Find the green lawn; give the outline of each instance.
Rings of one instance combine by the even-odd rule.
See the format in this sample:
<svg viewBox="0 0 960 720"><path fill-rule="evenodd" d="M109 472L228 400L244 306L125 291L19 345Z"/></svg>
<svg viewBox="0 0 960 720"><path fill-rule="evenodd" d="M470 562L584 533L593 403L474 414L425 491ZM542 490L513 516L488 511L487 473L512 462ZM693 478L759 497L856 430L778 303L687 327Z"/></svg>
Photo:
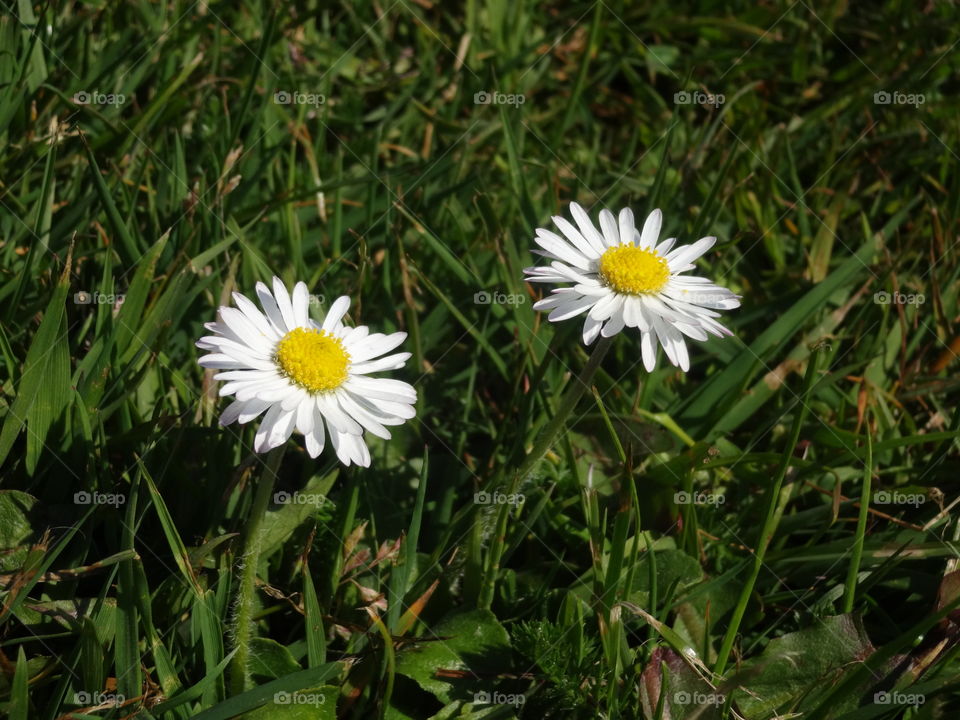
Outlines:
<svg viewBox="0 0 960 720"><path fill-rule="evenodd" d="M960 83L960 14L953 3L533 2L402 0L272 3L0 0L0 716L18 720L74 718L433 718L856 719L957 717L960 706L960 380ZM288 288L305 281L317 322L341 294L352 299L347 324L406 334L407 365L384 374L417 388L416 415L385 440L366 434L371 467L343 466L329 446L314 460L298 433L271 454L253 452L258 423L218 425L227 404L195 345L222 306L276 275ZM672 366L661 349L655 370L645 370L636 327L614 336L603 359L581 341L582 317L554 324L531 306L553 286L525 282L523 268L542 264L533 236L577 201L595 221L601 209L663 210L663 238L718 237L695 271L741 296L741 306L719 318L735 335L688 343L690 371Z"/></svg>

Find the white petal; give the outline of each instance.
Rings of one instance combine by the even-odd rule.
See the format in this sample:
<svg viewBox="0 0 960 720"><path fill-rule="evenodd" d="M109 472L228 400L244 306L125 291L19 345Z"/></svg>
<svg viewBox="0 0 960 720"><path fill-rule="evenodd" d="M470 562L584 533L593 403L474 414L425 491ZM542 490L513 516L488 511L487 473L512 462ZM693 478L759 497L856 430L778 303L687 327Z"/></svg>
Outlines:
<svg viewBox="0 0 960 720"><path fill-rule="evenodd" d="M688 372L690 367L688 351L682 335L672 324L667 324L667 331L673 345L674 353L678 360L677 364L683 372Z"/></svg>
<svg viewBox="0 0 960 720"><path fill-rule="evenodd" d="M584 295L590 295L596 297L602 297L612 292L609 287L597 283L593 284L587 284L579 283L572 289L578 293Z"/></svg>
<svg viewBox="0 0 960 720"><path fill-rule="evenodd" d="M593 319L602 321L607 319L622 308L623 296L615 293L612 293L606 297L602 298L594 304L589 313Z"/></svg>
<svg viewBox="0 0 960 720"><path fill-rule="evenodd" d="M599 215L600 223L606 244L610 247L619 246L620 240L618 229L617 222L613 214L608 209L602 209Z"/></svg>
<svg viewBox="0 0 960 720"><path fill-rule="evenodd" d="M593 249L598 257L606 250L606 245L601 235L597 230L584 209L578 203L570 203L571 214L576 222L581 234ZM562 231L567 234L563 227L558 224ZM554 218L554 222L557 222L557 218ZM561 218L565 224L567 222Z"/></svg>
<svg viewBox="0 0 960 720"><path fill-rule="evenodd" d="M690 316L682 312L667 305L657 297L652 295L645 295L642 300L643 304L651 315L657 316L671 320L684 321L690 319Z"/></svg>
<svg viewBox="0 0 960 720"><path fill-rule="evenodd" d="M533 310L550 310L568 301L570 298L563 295L549 295L542 300L538 300L533 305Z"/></svg>
<svg viewBox="0 0 960 720"><path fill-rule="evenodd" d="M415 388L404 382L386 378L373 378L365 376L355 376L350 378L344 383L343 387L358 395L369 398L409 404L415 403L417 399Z"/></svg>
<svg viewBox="0 0 960 720"><path fill-rule="evenodd" d="M352 417L367 430L377 436L388 440L392 437L390 432L380 423L376 417L352 399L350 393L346 392L341 392L336 395L337 402L339 402L343 410Z"/></svg>
<svg viewBox="0 0 960 720"><path fill-rule="evenodd" d="M641 349L644 365L648 372L652 372L656 364L656 347L653 330L641 333Z"/></svg>
<svg viewBox="0 0 960 720"><path fill-rule="evenodd" d="M406 362L411 356L411 352L395 353L378 359L365 362L350 364L350 374L365 374L388 370L393 370L403 368Z"/></svg>
<svg viewBox="0 0 960 720"><path fill-rule="evenodd" d="M416 411L413 405L383 400L379 399L375 400L349 392L351 399L372 415L379 422L384 425L400 425L406 420L416 417Z"/></svg>
<svg viewBox="0 0 960 720"><path fill-rule="evenodd" d="M537 228L535 242L547 251L548 255L555 259L568 263L582 270L589 270L591 263L589 258L572 245L548 230Z"/></svg>
<svg viewBox="0 0 960 720"><path fill-rule="evenodd" d="M311 395L303 387L294 386L289 394L281 400L281 406L284 411L294 411L302 404L306 404L312 401Z"/></svg>
<svg viewBox="0 0 960 720"><path fill-rule="evenodd" d="M653 323L653 327L656 333L658 341L663 348L668 358L675 367L678 363L673 344L668 333L666 324L659 318L654 318Z"/></svg>
<svg viewBox="0 0 960 720"><path fill-rule="evenodd" d="M322 325L322 329L331 332L335 330L348 310L350 305L350 298L347 296L340 296L334 301L325 318Z"/></svg>
<svg viewBox="0 0 960 720"><path fill-rule="evenodd" d="M280 339L280 336L273 325L268 319L256 306L252 301L240 293L234 292L232 296L237 307L260 332L269 339L274 342Z"/></svg>
<svg viewBox="0 0 960 720"><path fill-rule="evenodd" d="M641 301L635 297L631 296L624 299L623 314L624 324L628 327L636 327L639 321L641 309Z"/></svg>
<svg viewBox="0 0 960 720"><path fill-rule="evenodd" d="M235 391L236 399L244 401L256 398L261 391L265 393L285 389L290 387L290 382L282 376L275 379L263 380L248 384L245 383L242 387L238 387ZM267 402L273 402L271 399Z"/></svg>
<svg viewBox="0 0 960 720"><path fill-rule="evenodd" d="M295 321L298 327L307 327L309 323L309 305L310 297L307 286L302 280L295 285L292 298L292 304Z"/></svg>
<svg viewBox="0 0 960 720"><path fill-rule="evenodd" d="M290 330L286 326L276 301L269 289L263 282L258 282L255 287L257 295L266 316L280 338Z"/></svg>
<svg viewBox="0 0 960 720"><path fill-rule="evenodd" d="M292 330L298 326L290 297L283 283L278 277L274 276L273 281L273 285L274 297L287 330L288 331Z"/></svg>
<svg viewBox="0 0 960 720"><path fill-rule="evenodd" d="M672 272L680 272L684 266L691 264L699 258L711 248L716 242L716 237L705 237L690 245L680 247L674 250L665 257Z"/></svg>
<svg viewBox="0 0 960 720"><path fill-rule="evenodd" d="M236 341L226 337L218 336L204 336L203 340L209 342L218 348L222 352L240 358L252 357L263 360L271 358L272 353L270 350L264 351L250 345L243 341ZM233 311L242 318L242 314L235 310Z"/></svg>
<svg viewBox="0 0 960 720"><path fill-rule="evenodd" d="M247 368L245 364L241 363L226 355L218 353L212 353L198 358L198 364L204 368L213 369L240 369Z"/></svg>
<svg viewBox="0 0 960 720"><path fill-rule="evenodd" d="M242 369L251 368L261 370L270 370L274 367L272 362L255 359L249 359L239 360L231 355L223 353L214 353L202 357L198 359L198 364L205 368L238 370Z"/></svg>
<svg viewBox="0 0 960 720"><path fill-rule="evenodd" d="M256 397L262 400L281 405L292 396L294 396L303 390L297 386L289 384L285 387L267 389L261 389L256 392Z"/></svg>
<svg viewBox="0 0 960 720"><path fill-rule="evenodd" d="M622 208L619 214L619 237L622 244L628 244L632 239L636 231L634 220L634 215L631 209L627 208Z"/></svg>
<svg viewBox="0 0 960 720"><path fill-rule="evenodd" d="M296 410L290 411L282 411L272 428L268 442L270 448L274 448L278 447L287 441L290 437L295 427L296 415Z"/></svg>
<svg viewBox="0 0 960 720"><path fill-rule="evenodd" d="M296 418L296 427L298 431L306 437L310 436L314 428L315 408L315 404L312 397L308 397L306 401L301 402L297 407Z"/></svg>
<svg viewBox="0 0 960 720"><path fill-rule="evenodd" d="M244 342L250 348L267 357L272 353L275 341L263 333L243 312L238 309L227 307L222 307L219 314L223 320Z"/></svg>
<svg viewBox="0 0 960 720"><path fill-rule="evenodd" d="M339 439L353 462L357 465L363 467L369 467L370 463L370 456L368 448L362 436L341 435Z"/></svg>
<svg viewBox="0 0 960 720"><path fill-rule="evenodd" d="M526 282L567 282L566 278L558 274L553 268L547 267L532 267L524 269Z"/></svg>
<svg viewBox="0 0 960 720"><path fill-rule="evenodd" d="M553 322L563 321L581 314L585 312L593 306L597 301L596 297L586 296L569 300L564 303L559 305L549 314L548 319Z"/></svg>
<svg viewBox="0 0 960 720"><path fill-rule="evenodd" d="M319 457L325 445L325 434L323 417L312 403L313 412L313 429L311 433L305 435L305 443L308 454L313 458Z"/></svg>
<svg viewBox="0 0 960 720"><path fill-rule="evenodd" d="M245 424L253 420L270 407L272 404L255 398L245 402L245 405L238 417L239 424Z"/></svg>
<svg viewBox="0 0 960 720"><path fill-rule="evenodd" d="M637 321L636 326L642 333L651 331L653 314L646 308L643 302L643 298L638 298L638 312L634 314L634 319Z"/></svg>
<svg viewBox="0 0 960 720"><path fill-rule="evenodd" d="M564 277L565 281L577 283L590 284L596 281L598 277L595 271L585 274L578 272L558 261L553 261L550 266L558 274Z"/></svg>
<svg viewBox="0 0 960 720"><path fill-rule="evenodd" d="M668 238L655 247L655 253L661 256L665 256L669 252L676 242L676 238Z"/></svg>
<svg viewBox="0 0 960 720"><path fill-rule="evenodd" d="M588 315L585 319L583 330L583 341L585 345L590 345L595 341L599 334L604 322L595 320Z"/></svg>
<svg viewBox="0 0 960 720"><path fill-rule="evenodd" d="M357 337L356 332L344 340L344 345L354 362L359 362L380 356L398 347L407 337L407 332L398 332L388 335L378 333L369 335L365 337Z"/></svg>
<svg viewBox="0 0 960 720"><path fill-rule="evenodd" d="M273 448L269 443L275 425L282 414L282 410L279 405L273 404L268 410L256 432L254 446L254 450L260 454Z"/></svg>
<svg viewBox="0 0 960 720"><path fill-rule="evenodd" d="M260 381L280 379L281 376L275 371L247 370L223 371L214 375L214 380L223 381L241 380L244 381L261 380Z"/></svg>
<svg viewBox="0 0 960 720"><path fill-rule="evenodd" d="M365 468L370 466L371 462L371 458L368 447L363 437L356 437L353 441L357 450L359 451L359 455L356 459L357 464Z"/></svg>
<svg viewBox="0 0 960 720"><path fill-rule="evenodd" d="M229 425L236 421L247 404L241 401L235 400L226 407L220 416L219 420L219 424L223 426Z"/></svg>
<svg viewBox="0 0 960 720"><path fill-rule="evenodd" d="M336 333L338 337L342 340L345 345L358 343L369 335L369 329L365 326L354 327L342 326Z"/></svg>
<svg viewBox="0 0 960 720"><path fill-rule="evenodd" d="M611 337L622 331L625 325L622 306L618 311L614 312L613 314L603 327L601 333L602 337Z"/></svg>
<svg viewBox="0 0 960 720"><path fill-rule="evenodd" d="M661 230L662 220L662 214L659 209L655 209L646 218L640 237L639 247L646 249L652 249L656 244Z"/></svg>
<svg viewBox="0 0 960 720"><path fill-rule="evenodd" d="M684 334L693 339L700 341L705 341L709 338L707 334L703 329L703 328L686 323L675 322L674 326Z"/></svg>
<svg viewBox="0 0 960 720"><path fill-rule="evenodd" d="M362 428L355 420L345 413L332 395L325 393L320 393L315 396L316 405L328 423L337 431L343 433L357 435L362 434Z"/></svg>
<svg viewBox="0 0 960 720"><path fill-rule="evenodd" d="M264 381L260 380L251 380L249 381L234 381L226 383L219 388L218 395L223 397L235 394L239 394L236 399L243 401L254 397Z"/></svg>
<svg viewBox="0 0 960 720"><path fill-rule="evenodd" d="M365 467L369 466L369 454L365 444L360 436L354 436L337 432L332 430L330 434L332 443L338 457L344 465L349 466L353 463Z"/></svg>

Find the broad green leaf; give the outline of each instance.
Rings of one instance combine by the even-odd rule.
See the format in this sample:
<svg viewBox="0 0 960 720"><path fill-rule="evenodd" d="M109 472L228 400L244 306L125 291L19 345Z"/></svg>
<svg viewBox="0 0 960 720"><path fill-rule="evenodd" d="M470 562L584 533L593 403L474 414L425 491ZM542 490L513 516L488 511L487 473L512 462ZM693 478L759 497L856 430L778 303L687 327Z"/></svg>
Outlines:
<svg viewBox="0 0 960 720"><path fill-rule="evenodd" d="M786 712L808 706L804 698L820 701L826 690L837 682L846 667L861 662L873 653L874 649L859 620L850 614L815 619L810 627L773 639L758 658L743 665L737 682L750 691L735 690L732 694L747 718L767 718L777 711ZM850 697L847 702L838 704L834 711L850 703L856 704L856 697Z"/></svg>
<svg viewBox="0 0 960 720"><path fill-rule="evenodd" d="M0 571L11 571L19 567L23 560L28 548L20 548L34 533L28 516L36 502L36 498L24 492L17 490L0 490Z"/></svg>
<svg viewBox="0 0 960 720"><path fill-rule="evenodd" d="M397 672L413 679L425 690L435 695L443 702L449 702L453 699L472 700L476 692L492 692L496 674L507 672L511 665L511 652L509 636L491 611L485 610L474 610L449 616L431 629L424 641L397 651ZM463 678L439 677L438 670L463 671ZM482 681L476 680L471 673L490 679Z"/></svg>
<svg viewBox="0 0 960 720"><path fill-rule="evenodd" d="M256 680L271 680L284 677L300 671L302 668L287 648L272 639L255 637L251 639L250 645L251 649L250 671Z"/></svg>

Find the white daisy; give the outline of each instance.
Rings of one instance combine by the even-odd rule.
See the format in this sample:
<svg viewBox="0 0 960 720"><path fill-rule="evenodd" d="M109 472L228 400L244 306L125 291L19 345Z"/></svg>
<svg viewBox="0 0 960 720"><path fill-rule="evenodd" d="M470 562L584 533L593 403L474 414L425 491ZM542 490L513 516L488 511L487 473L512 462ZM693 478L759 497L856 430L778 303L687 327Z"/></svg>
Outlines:
<svg viewBox="0 0 960 720"><path fill-rule="evenodd" d="M626 327L636 327L640 331L642 359L648 372L655 368L657 344L662 345L671 363L686 372L689 368L689 358L683 335L700 341L707 340L707 331L721 338L733 334L714 319L721 316L715 310L733 309L740 305L739 296L700 277L681 275L695 267L693 263L714 245L716 237L705 237L692 244L674 248L675 237L657 244L662 222L660 209L655 210L647 217L641 233L636 229L633 212L626 208L620 211L619 220L606 208L600 212L600 233L581 206L571 202L571 213L578 226L557 215L552 219L564 237L539 227L535 241L544 250L535 252L551 260L550 266L525 268L528 282L569 283L574 286L553 289L551 295L532 306L538 310L551 310L548 320L558 322L586 313L582 339L588 346L600 335L611 337Z"/></svg>
<svg viewBox="0 0 960 720"><path fill-rule="evenodd" d="M237 307L219 307L219 321L204 325L215 334L201 338L195 345L211 352L197 360L202 367L221 370L214 379L225 381L218 394L235 398L220 417L220 424L247 423L266 412L256 434L254 449L262 453L285 443L295 429L304 435L309 456L318 457L328 436L341 463L370 466L370 454L363 437L364 430L388 440L391 436L385 426L398 425L415 416L416 392L412 386L399 380L371 377L369 373L402 368L411 353L404 352L380 357L402 344L407 333L371 334L367 326L347 327L341 322L351 303L346 295L336 299L321 325L308 318L310 296L305 282L297 283L291 296L280 280L273 278L273 294L264 283L257 283L256 290L263 312L248 298L238 293L232 294Z"/></svg>

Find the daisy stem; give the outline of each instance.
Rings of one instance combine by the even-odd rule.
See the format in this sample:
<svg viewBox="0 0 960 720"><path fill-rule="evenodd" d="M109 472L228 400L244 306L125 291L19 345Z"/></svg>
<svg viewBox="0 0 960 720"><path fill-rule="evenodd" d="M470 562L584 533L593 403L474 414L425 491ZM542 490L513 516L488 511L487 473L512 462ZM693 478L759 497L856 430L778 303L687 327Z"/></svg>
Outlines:
<svg viewBox="0 0 960 720"><path fill-rule="evenodd" d="M567 392L549 423L542 431L530 453L526 457L511 480L509 494L516 493L522 482L549 450L564 427L567 419L591 383L592 378L612 343L614 338L601 337L584 367ZM483 609L489 609L492 603L501 560L506 544L506 530L510 512L508 504L500 504L496 526L496 532L483 568L477 607Z"/></svg>
<svg viewBox="0 0 960 720"><path fill-rule="evenodd" d="M262 538L262 524L273 493L275 482L285 449L285 444L271 450L267 457L266 471L257 486L246 527L242 559L241 578L235 608L233 634L236 652L231 669L231 694L236 695L246 690L249 680L250 644L254 629L253 616L256 609L256 578L260 555Z"/></svg>
<svg viewBox="0 0 960 720"><path fill-rule="evenodd" d="M590 386L593 376L613 342L613 337L601 337L584 367L564 396L553 417L542 431L530 453L526 456L517 473L517 484L521 483L545 455L554 443L558 434L564 429L567 419L584 393Z"/></svg>
<svg viewBox="0 0 960 720"><path fill-rule="evenodd" d="M753 562L749 576L743 585L727 631L723 639L714 671L718 676L724 673L732 647L764 561L766 552L773 538L786 505L789 500L791 486L783 493L783 482L792 460L802 426L809 410L807 403L817 371L819 351L815 349L810 354L801 392L798 397L792 427L772 484L767 493L767 507L764 521L753 556Z"/></svg>

